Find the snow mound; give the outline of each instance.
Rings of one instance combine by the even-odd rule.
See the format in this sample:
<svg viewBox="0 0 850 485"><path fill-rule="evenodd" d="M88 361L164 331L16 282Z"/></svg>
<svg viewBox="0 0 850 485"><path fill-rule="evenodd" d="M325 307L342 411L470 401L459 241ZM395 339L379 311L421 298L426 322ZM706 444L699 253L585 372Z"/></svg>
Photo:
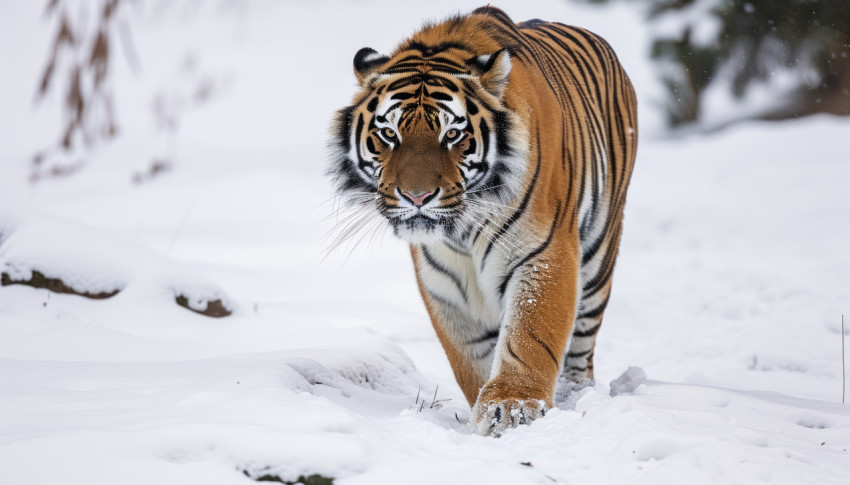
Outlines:
<svg viewBox="0 0 850 485"><path fill-rule="evenodd" d="M617 378L610 383L610 395L611 397L627 394L633 394L637 388L647 380L647 377L644 371L639 367L631 366Z"/></svg>
<svg viewBox="0 0 850 485"><path fill-rule="evenodd" d="M391 395L407 395L421 383L417 378L418 373L409 358L394 346L378 350L347 350L344 354L337 351L313 351L310 358L298 358L290 361L289 365L307 381L312 385L326 386L337 390L347 397L356 394L361 394L360 389Z"/></svg>
<svg viewBox="0 0 850 485"><path fill-rule="evenodd" d="M0 200L0 271L3 275L3 284L45 281L49 283L45 288L65 287L57 291L101 298L112 296L125 290L175 300L183 306L200 313L207 311L212 304L223 307L229 314L235 306L233 301L213 282L186 266L153 253L131 242L84 226L80 224L42 215L26 209L12 210L22 204Z"/></svg>

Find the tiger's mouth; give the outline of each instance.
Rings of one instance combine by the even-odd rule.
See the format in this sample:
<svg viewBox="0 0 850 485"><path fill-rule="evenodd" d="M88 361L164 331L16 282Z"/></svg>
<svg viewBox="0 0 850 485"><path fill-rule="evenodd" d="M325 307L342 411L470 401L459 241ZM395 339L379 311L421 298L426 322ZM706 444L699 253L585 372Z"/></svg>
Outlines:
<svg viewBox="0 0 850 485"><path fill-rule="evenodd" d="M456 215L445 214L427 210L414 211L412 208L409 213L401 214L383 213L391 226L395 235L404 240L413 243L430 242L447 237L454 233L458 222Z"/></svg>
<svg viewBox="0 0 850 485"><path fill-rule="evenodd" d="M438 226L446 222L440 219L446 219L444 218L436 217L424 214L425 213L419 213L406 218L394 218L390 219L391 224L396 225L402 225L411 230L432 230Z"/></svg>
<svg viewBox="0 0 850 485"><path fill-rule="evenodd" d="M384 214L391 225L396 226L403 226L411 230L421 229L428 230L447 223L449 218L446 216L437 215L430 212L421 211L414 213L414 210L410 210L407 214Z"/></svg>

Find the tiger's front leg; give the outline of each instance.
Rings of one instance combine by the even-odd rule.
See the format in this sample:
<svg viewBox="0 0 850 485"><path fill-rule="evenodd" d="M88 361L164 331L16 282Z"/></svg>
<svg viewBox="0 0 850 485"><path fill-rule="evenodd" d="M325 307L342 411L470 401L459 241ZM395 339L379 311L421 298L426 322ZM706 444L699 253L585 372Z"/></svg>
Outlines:
<svg viewBox="0 0 850 485"><path fill-rule="evenodd" d="M481 434L499 436L506 430L521 424L526 424L543 415L553 404L553 396L565 349L572 330L576 308L580 260L577 238L573 241L558 241L554 227L548 245L539 253L515 268L507 286L505 318L494 357L490 378L481 389L472 411L472 422Z"/></svg>

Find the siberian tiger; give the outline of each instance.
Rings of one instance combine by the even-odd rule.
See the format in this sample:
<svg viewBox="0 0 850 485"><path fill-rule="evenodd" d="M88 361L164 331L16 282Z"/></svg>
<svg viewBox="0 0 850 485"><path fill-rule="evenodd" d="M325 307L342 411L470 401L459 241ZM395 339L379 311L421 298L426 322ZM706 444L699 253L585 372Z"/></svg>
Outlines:
<svg viewBox="0 0 850 485"><path fill-rule="evenodd" d="M397 236L409 242L421 296L459 384L472 409L471 423L481 434L501 435L505 430L541 417L551 406L559 376L576 382L592 380L595 339L611 292L611 280L621 234L624 203L636 153L637 134L636 101L632 85L610 46L601 38L583 29L535 19L517 24L498 8L484 7L437 24L427 24L387 56L365 47L354 55L354 72L361 88L350 106L337 113L332 130L333 163L330 171L339 194L351 204L384 216Z"/></svg>

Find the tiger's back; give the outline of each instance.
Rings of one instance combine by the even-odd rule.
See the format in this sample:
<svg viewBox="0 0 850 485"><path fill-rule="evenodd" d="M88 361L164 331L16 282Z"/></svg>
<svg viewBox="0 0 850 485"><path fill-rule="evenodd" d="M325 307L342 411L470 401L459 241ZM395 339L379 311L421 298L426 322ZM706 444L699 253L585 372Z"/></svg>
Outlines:
<svg viewBox="0 0 850 485"><path fill-rule="evenodd" d="M576 206L578 210L577 219L582 250L581 297L564 372L571 380L593 377L592 351L611 289L611 277L619 246L626 193L636 156L637 140L636 97L631 83L610 46L601 38L583 29L562 24L534 20L519 24L520 30L538 50L537 59L545 59L541 69L560 94L559 101L565 115L565 134L572 137L566 148L567 159L582 160L572 190L578 190ZM583 115L569 119L570 112Z"/></svg>

